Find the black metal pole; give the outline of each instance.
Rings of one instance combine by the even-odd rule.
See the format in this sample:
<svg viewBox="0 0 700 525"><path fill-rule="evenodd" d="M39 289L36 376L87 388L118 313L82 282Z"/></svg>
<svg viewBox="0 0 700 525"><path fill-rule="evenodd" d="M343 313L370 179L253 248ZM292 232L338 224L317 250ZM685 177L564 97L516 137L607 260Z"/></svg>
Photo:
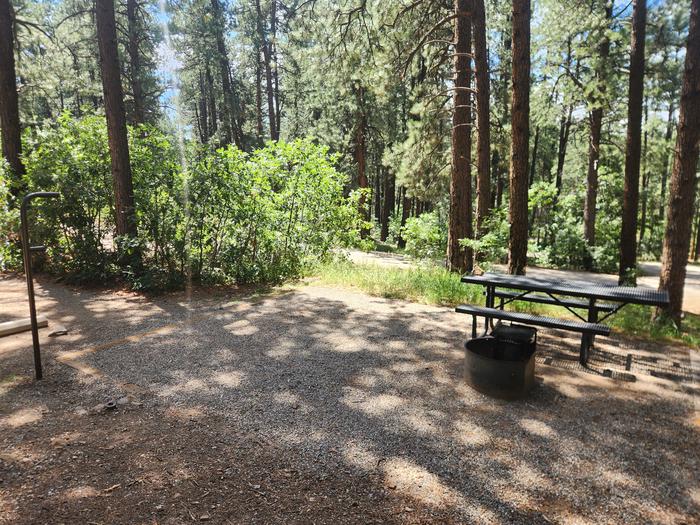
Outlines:
<svg viewBox="0 0 700 525"><path fill-rule="evenodd" d="M42 379L43 376L42 369L40 347L35 302L32 273L31 254L34 248L40 249L43 247L30 247L27 217L27 211L31 200L35 198L54 198L59 197L59 193L55 192L37 192L26 195L22 202L20 211L21 223L21 236L24 268L27 284L33 345L35 372L36 380Z"/></svg>

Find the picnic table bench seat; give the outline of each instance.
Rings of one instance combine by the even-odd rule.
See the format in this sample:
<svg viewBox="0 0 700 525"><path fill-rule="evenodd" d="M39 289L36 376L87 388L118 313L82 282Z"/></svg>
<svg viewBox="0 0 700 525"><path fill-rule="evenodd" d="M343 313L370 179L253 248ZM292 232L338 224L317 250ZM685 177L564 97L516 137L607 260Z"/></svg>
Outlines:
<svg viewBox="0 0 700 525"><path fill-rule="evenodd" d="M546 295L536 294L528 294L526 300L529 302L574 308L588 309L590 305L589 301L585 301L572 299L555 299ZM523 296L522 292L507 291L501 290L495 290L494 295L496 298L509 300L513 300ZM614 310L617 306L607 303L596 304L596 310L603 312L609 312Z"/></svg>
<svg viewBox="0 0 700 525"><path fill-rule="evenodd" d="M584 334L608 336L610 333L610 327L598 323L584 322L536 315L518 312L506 311L494 308L485 307L470 305L461 305L456 307L456 312L472 315L474 318L479 317L518 322L528 325L542 326L542 327L567 330ZM474 322L472 328L473 337L476 337L476 322Z"/></svg>

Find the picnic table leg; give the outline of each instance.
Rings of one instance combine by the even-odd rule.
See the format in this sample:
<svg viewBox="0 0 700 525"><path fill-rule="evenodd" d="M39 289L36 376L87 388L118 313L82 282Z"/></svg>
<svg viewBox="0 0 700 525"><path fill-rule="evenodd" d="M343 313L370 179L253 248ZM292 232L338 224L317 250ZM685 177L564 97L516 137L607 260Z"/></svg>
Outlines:
<svg viewBox="0 0 700 525"><path fill-rule="evenodd" d="M477 317L478 316L474 315L472 317L472 338L476 338L477 334Z"/></svg>
<svg viewBox="0 0 700 525"><path fill-rule="evenodd" d="M589 350L591 342L591 336L587 333L582 334L580 352L580 358L579 360L581 365L586 366L588 360Z"/></svg>
<svg viewBox="0 0 700 525"><path fill-rule="evenodd" d="M583 365L587 364L590 348L594 346L595 334L584 334L582 340L582 344L580 360ZM588 322L593 323L598 323L598 310L596 306L596 299L594 298L589 299L588 316ZM586 341L584 350L584 346L583 338Z"/></svg>

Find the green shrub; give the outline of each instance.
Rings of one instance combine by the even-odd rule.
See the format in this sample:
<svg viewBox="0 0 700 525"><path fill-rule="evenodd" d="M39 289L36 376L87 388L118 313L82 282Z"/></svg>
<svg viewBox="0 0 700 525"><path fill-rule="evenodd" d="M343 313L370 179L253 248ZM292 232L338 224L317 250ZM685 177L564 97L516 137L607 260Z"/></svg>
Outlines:
<svg viewBox="0 0 700 525"><path fill-rule="evenodd" d="M32 235L48 246L43 269L79 281L104 282L123 278L135 289L160 289L180 286L189 277L209 283L277 281L301 275L306 266L323 259L334 247L357 244L361 225L358 194L342 195L348 178L334 168L335 159L326 148L304 139L289 143L271 143L249 155L231 146L223 149L190 145L183 158L172 138L152 127L142 126L128 131L138 225L138 238L114 238L114 211L110 165L104 117L90 116L76 120L65 114L53 126L43 127L27 138L28 147L26 183L31 191L59 191L60 201L43 205L32 221ZM124 266L124 254L140 253L140 265ZM2 248L3 265L16 264L15 252ZM0 221L6 220L7 211L0 210Z"/></svg>
<svg viewBox="0 0 700 525"><path fill-rule="evenodd" d="M447 237L446 220L440 217L436 211L424 213L417 217L411 217L407 219L405 225L402 230L402 235L406 242L405 252L413 257L424 259L436 259L444 257L446 249Z"/></svg>
<svg viewBox="0 0 700 525"><path fill-rule="evenodd" d="M10 190L10 167L4 158L0 157L0 271L16 268L22 265L20 256L19 243L20 239L19 234L19 212L17 206L13 206L12 198Z"/></svg>

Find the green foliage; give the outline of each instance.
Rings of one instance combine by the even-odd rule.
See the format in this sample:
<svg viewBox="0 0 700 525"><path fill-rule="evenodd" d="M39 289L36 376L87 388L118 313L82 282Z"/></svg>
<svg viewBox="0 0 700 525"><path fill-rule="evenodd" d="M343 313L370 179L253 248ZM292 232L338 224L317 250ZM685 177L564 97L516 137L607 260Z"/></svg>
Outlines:
<svg viewBox="0 0 700 525"><path fill-rule="evenodd" d="M463 303L477 304L483 302L482 288L478 286L467 286L460 282L460 276L441 267L429 265L407 269L395 268L369 264L354 264L348 261L336 260L319 266L314 273L319 279L317 282L327 285L349 287L377 296L393 299L398 299L424 303L450 306Z"/></svg>
<svg viewBox="0 0 700 525"><path fill-rule="evenodd" d="M486 219L484 223L484 234L481 238L471 240L465 239L460 242L466 246L471 247L477 255L477 259L479 263L496 263L506 261L509 236L509 224L507 219L508 213L506 208L495 208Z"/></svg>
<svg viewBox="0 0 700 525"><path fill-rule="evenodd" d="M436 259L444 257L446 249L447 233L445 219L439 216L437 212L432 212L424 213L417 217L408 218L405 225L402 230L402 235L406 242L405 250L407 254L420 259Z"/></svg>
<svg viewBox="0 0 700 525"><path fill-rule="evenodd" d="M61 192L61 202L44 206L32 224L32 235L48 246L43 268L76 281L104 282L123 277L135 289L163 289L181 285L189 277L209 283L273 282L300 275L308 265L324 259L333 247L357 244L362 223L358 209L359 194L343 197L346 177L335 169L327 149L308 140L272 143L248 155L231 146L217 150L210 146L192 147L184 160L189 168L184 173L174 140L148 125L129 130L129 135L139 238L114 238L112 188L104 118L93 116L76 120L65 114L53 125L38 130L26 162L29 189ZM138 266L116 264L137 253L142 256Z"/></svg>
<svg viewBox="0 0 700 525"><path fill-rule="evenodd" d="M19 252L19 211L18 207L13 205L10 189L11 178L10 175L10 167L4 158L0 157L0 271L4 271L12 268L18 268L21 264L21 260Z"/></svg>
<svg viewBox="0 0 700 525"><path fill-rule="evenodd" d="M356 289L369 294L382 297L445 306L454 306L465 303L483 305L484 300L483 287L475 285L466 285L460 282L460 276L435 265L407 268L388 267L370 264L354 264L345 260L335 260L316 267L314 274L318 279L313 283ZM694 348L700 348L700 316L690 314L686 314L681 331L672 324L658 320L652 321L653 308L634 305L628 305L611 318L611 325L616 329L626 334L655 340L679 342ZM516 302L506 308L512 307L517 311L564 318L575 319L572 313L561 307L522 302Z"/></svg>

